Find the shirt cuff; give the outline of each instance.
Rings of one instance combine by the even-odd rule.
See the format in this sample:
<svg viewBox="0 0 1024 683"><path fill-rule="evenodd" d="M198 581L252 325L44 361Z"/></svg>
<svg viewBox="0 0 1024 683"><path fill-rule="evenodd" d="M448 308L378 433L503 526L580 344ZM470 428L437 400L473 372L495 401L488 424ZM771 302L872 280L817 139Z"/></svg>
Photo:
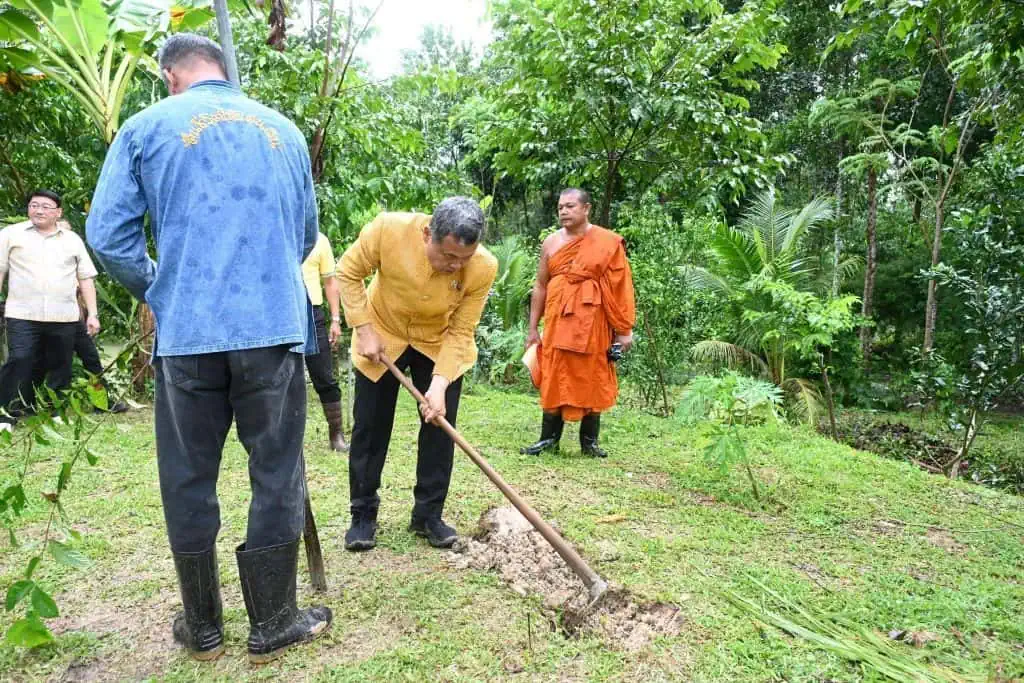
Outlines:
<svg viewBox="0 0 1024 683"><path fill-rule="evenodd" d="M442 376L451 383L455 381L462 373L459 372L459 364L458 359L450 355L446 355L442 353L435 364L432 374Z"/></svg>
<svg viewBox="0 0 1024 683"><path fill-rule="evenodd" d="M367 324L372 322L372 318L367 306L359 310L345 310L345 318L347 326L353 329L362 325Z"/></svg>

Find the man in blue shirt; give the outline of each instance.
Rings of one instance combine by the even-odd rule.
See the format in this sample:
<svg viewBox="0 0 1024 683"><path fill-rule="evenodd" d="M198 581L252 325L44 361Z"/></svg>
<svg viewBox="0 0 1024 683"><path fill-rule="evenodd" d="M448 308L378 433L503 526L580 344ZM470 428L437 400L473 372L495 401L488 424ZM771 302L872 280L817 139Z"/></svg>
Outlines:
<svg viewBox="0 0 1024 683"><path fill-rule="evenodd" d="M302 352L309 330L308 301L299 268L318 236L317 211L306 142L296 127L281 115L245 97L227 78L222 51L213 41L189 33L170 36L160 53L160 67L171 96L129 119L120 130L106 158L87 223L87 239L107 272L153 309L157 333L154 356L156 374L155 417L158 469L166 522L184 607L174 624L174 635L196 659L211 660L223 652L223 632L215 544L220 523L216 484L223 445L234 417L239 438L248 453L251 496L246 541L235 550L250 627L249 660L260 663L276 658L291 645L313 639L330 625L331 611L325 607L298 610L295 597L298 545L304 522L302 454L306 407ZM148 257L143 217L148 214L159 262Z"/></svg>

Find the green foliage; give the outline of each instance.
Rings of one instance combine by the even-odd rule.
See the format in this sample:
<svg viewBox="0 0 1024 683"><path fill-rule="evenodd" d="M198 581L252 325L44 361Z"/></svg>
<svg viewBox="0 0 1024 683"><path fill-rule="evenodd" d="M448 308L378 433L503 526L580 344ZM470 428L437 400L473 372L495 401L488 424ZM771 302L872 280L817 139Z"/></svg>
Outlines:
<svg viewBox="0 0 1024 683"><path fill-rule="evenodd" d="M283 52L265 44L265 26L260 18L243 18L235 22L235 36L240 56L240 76L247 94L288 116L312 142L318 129L327 126L317 189L322 229L338 251L354 239L370 209L431 211L436 202L452 194L479 195L462 171L463 145L457 128L450 128L451 110L471 93L475 82L472 74L455 70L469 66L457 56L458 50L435 33L423 50L409 56L410 64L425 64L433 60L429 70L404 75L382 84L372 81L358 59L349 64L343 83L332 82L325 95L320 95L326 70L322 42L310 43L308 38L290 40ZM344 41L346 25L339 16L334 23L335 41ZM317 23L318 34L326 34L328 20L322 16Z"/></svg>
<svg viewBox="0 0 1024 683"><path fill-rule="evenodd" d="M213 16L206 8L184 7L172 15L172 3L168 1L123 0L107 5L98 0L13 0L13 8L0 11L0 39L9 45L0 49L0 69L36 70L57 83L76 98L109 145L119 126L122 104L134 71L156 38L170 30L172 25L194 27Z"/></svg>
<svg viewBox="0 0 1024 683"><path fill-rule="evenodd" d="M748 283L764 279L773 279L792 283L800 288L809 286L815 273L813 262L805 257L803 241L809 230L834 218L832 203L825 199L812 200L798 211L781 207L775 190L772 188L756 197L736 227L721 225L710 245L714 264L708 268L686 264L682 269L688 283L695 288L709 290L725 297L742 296L742 291Z"/></svg>
<svg viewBox="0 0 1024 683"><path fill-rule="evenodd" d="M1024 335L1024 244L1003 242L981 227L967 222L963 229L956 232L960 245L959 253L973 256L970 270L960 270L942 263L929 274L952 291L962 304L963 326L962 333L971 349L969 360L955 383L957 403L952 415L963 431L963 439L957 462L949 464L954 475L960 460L966 459L980 424L1007 397L1024 384Z"/></svg>
<svg viewBox="0 0 1024 683"><path fill-rule="evenodd" d="M529 299L536 270L536 262L529 251L522 245L522 240L516 236L508 236L498 243L487 247L498 261L498 268L490 297L489 304L496 312L504 332L524 325L529 308Z"/></svg>
<svg viewBox="0 0 1024 683"><path fill-rule="evenodd" d="M487 247L498 260L498 269L487 307L477 334L480 357L475 376L484 376L493 384L511 384L525 379L525 372L520 362L526 338L529 298L536 271L536 259L517 236L507 236L500 243Z"/></svg>
<svg viewBox="0 0 1024 683"><path fill-rule="evenodd" d="M704 452L705 461L718 467L724 475L734 463L745 468L754 498L760 503L762 499L751 465L746 443L740 428L762 423L767 420L777 421L781 419L778 411L782 402L782 392L780 388L763 380L730 372L717 377L705 376L698 377L691 381L677 412L684 420L691 421L710 416L718 421L710 436L710 441Z"/></svg>
<svg viewBox="0 0 1024 683"><path fill-rule="evenodd" d="M490 89L467 107L478 158L492 158L495 169L535 186L545 187L562 182L600 188L602 201L596 220L609 223L612 202L643 195L649 189L686 193L689 203L715 206L720 201L736 201L749 186L764 187L788 162L787 155L769 156L759 122L746 114L749 103L741 93L757 88L750 75L759 69L774 69L785 47L771 42L768 34L778 21L769 4L746 4L734 13L726 13L718 3L643 0L637 3L577 0L503 0L493 5L496 38L486 64L491 77Z"/></svg>
<svg viewBox="0 0 1024 683"><path fill-rule="evenodd" d="M680 268L691 286L716 293L721 300L729 303L734 319L730 334L732 341L709 339L696 344L691 351L694 360L732 368L746 366L752 371L766 376L791 396L790 404L795 413L813 423L821 402L816 388L809 381L793 376L787 369L787 360L804 360L822 366L821 351L834 345L839 335L852 327L855 322L850 310L857 299L851 296L825 301L806 289L819 282L817 264L806 256L804 241L809 229L833 218L831 204L825 200L813 200L799 211L784 209L778 205L774 190L758 197L736 228L721 227L711 243L714 264L709 267L687 265Z"/></svg>
<svg viewBox="0 0 1024 683"><path fill-rule="evenodd" d="M804 360L817 360L823 348L827 349L834 345L838 336L853 329L857 321L851 309L860 300L856 296L848 295L835 299L823 299L810 292L799 291L787 282L768 280L749 285L753 294L766 294L771 303L769 310L745 310L743 316L743 321L754 329L762 330L761 343L763 347L781 347L784 353L791 351Z"/></svg>
<svg viewBox="0 0 1024 683"><path fill-rule="evenodd" d="M718 328L717 303L713 294L689 287L677 267L678 263L695 258L704 252L720 220L710 215L689 215L661 202L654 196L648 195L635 205L622 205L619 214L618 232L624 237L634 283L638 312L633 347L616 368L638 394L645 407L666 410L662 381L672 384L682 383L689 373L688 350L697 341L714 335Z"/></svg>
<svg viewBox="0 0 1024 683"><path fill-rule="evenodd" d="M80 540L80 534L73 529L62 502L70 489L75 468L83 457L90 466L95 466L100 459L88 444L102 423L94 418L94 408L105 410L110 400L101 386L94 383L96 378L76 379L69 390L58 393L47 387L39 388L34 414L20 420L16 432L7 431L0 433L0 456L9 461L19 458L23 460L18 479L6 486L0 499L0 521L8 531L12 546L19 544L14 526L26 507L25 484L33 458L33 447L66 445L68 455L60 463L53 489L39 492L50 507L41 545L56 563L75 569L88 566L89 560L71 542ZM6 631L6 640L13 645L31 648L53 641L53 636L41 620L56 618L59 612L56 602L33 577L45 555L34 555L27 564L23 577L7 588L5 606L8 613L24 603L24 616L14 621ZM126 366L137 351L141 339L126 346L109 368Z"/></svg>

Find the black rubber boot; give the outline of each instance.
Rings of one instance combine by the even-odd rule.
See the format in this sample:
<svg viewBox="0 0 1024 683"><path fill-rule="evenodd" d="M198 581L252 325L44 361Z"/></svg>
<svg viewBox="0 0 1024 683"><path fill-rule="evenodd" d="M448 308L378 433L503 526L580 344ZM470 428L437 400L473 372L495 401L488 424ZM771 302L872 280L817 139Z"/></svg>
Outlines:
<svg viewBox="0 0 1024 683"><path fill-rule="evenodd" d="M345 535L344 547L348 551L360 551L369 550L375 547L376 543L377 517L377 508L361 509L353 507L351 511L352 523Z"/></svg>
<svg viewBox="0 0 1024 683"><path fill-rule="evenodd" d="M207 551L196 553L173 553L174 562L184 610L175 617L172 630L175 640L185 647L193 659L207 661L217 658L224 651L222 609L215 547Z"/></svg>
<svg viewBox="0 0 1024 683"><path fill-rule="evenodd" d="M455 529L447 525L440 517L420 518L413 516L410 523L409 530L418 536L425 537L430 545L436 548L450 548L457 539L457 533Z"/></svg>
<svg viewBox="0 0 1024 683"><path fill-rule="evenodd" d="M243 596L250 623L250 634L248 640L249 659L251 663L262 664L278 658L291 646L313 640L331 626L332 614L329 608L320 606L299 610L296 604L296 580L299 541L247 551L244 543L235 550Z"/></svg>
<svg viewBox="0 0 1024 683"><path fill-rule="evenodd" d="M564 427L564 421L560 413L549 413L545 412L542 416L542 425L541 436L539 441L529 446L520 449L520 453L526 455L538 455L546 451L557 452Z"/></svg>
<svg viewBox="0 0 1024 683"><path fill-rule="evenodd" d="M608 454L598 446L598 442L600 427L600 413L590 413L582 418L580 429L580 443L583 454L593 457L604 458L608 457Z"/></svg>

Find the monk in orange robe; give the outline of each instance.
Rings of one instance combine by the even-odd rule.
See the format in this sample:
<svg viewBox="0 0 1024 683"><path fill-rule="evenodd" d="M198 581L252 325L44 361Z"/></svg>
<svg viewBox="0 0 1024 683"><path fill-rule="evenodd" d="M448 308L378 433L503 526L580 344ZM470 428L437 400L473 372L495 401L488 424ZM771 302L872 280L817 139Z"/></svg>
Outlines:
<svg viewBox="0 0 1024 683"><path fill-rule="evenodd" d="M572 188L561 192L558 208L561 229L545 240L538 268L537 282L532 293L529 334L525 345L540 344L538 355L539 385L543 413L541 437L538 442L522 449L520 453L535 455L558 448L565 420L580 421L580 444L584 454L607 458L607 453L599 447L600 413L611 408L616 402L618 386L614 363L608 356L613 343L628 351L633 341L632 329L635 322L635 302L632 278L622 238L614 232L589 223L590 197L585 191ZM542 317L544 321L543 342L538 327Z"/></svg>

